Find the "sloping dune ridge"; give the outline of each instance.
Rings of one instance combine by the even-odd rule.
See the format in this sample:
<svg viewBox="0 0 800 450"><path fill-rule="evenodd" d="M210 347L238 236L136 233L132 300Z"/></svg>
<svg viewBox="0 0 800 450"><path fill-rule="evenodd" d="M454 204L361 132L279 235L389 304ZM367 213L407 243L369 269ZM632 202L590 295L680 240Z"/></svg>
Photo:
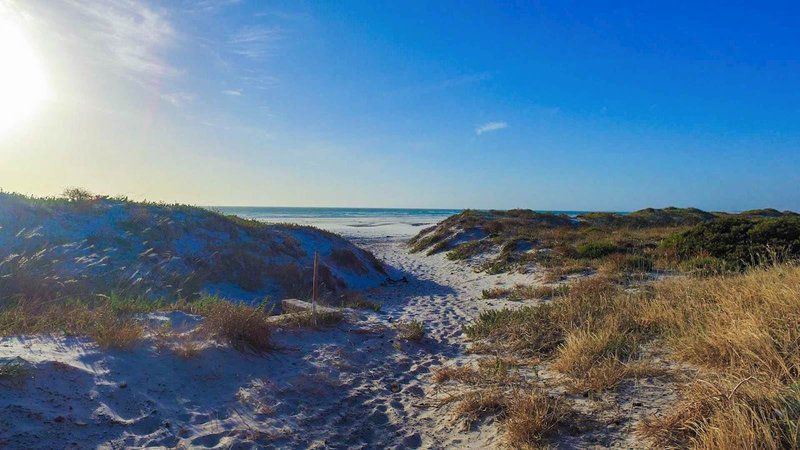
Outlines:
<svg viewBox="0 0 800 450"><path fill-rule="evenodd" d="M12 194L0 194L0 291L13 295L20 292L40 297L59 297L114 292L119 294L174 299L206 294L218 295L232 300L259 301L265 297L277 298L304 295L309 292L314 252L320 252L320 289L329 294L346 290L374 287L386 280L386 273L381 263L370 254L337 235L311 227L282 224L265 224L190 206L131 202L126 200L101 197L78 201L59 199L34 199Z"/></svg>

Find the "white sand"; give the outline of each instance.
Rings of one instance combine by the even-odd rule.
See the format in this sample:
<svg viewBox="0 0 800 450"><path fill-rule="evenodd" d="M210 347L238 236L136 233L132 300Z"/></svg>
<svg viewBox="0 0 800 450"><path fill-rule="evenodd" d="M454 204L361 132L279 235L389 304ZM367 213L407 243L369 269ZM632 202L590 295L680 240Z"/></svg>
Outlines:
<svg viewBox="0 0 800 450"><path fill-rule="evenodd" d="M191 360L183 360L167 349L158 350L151 339L130 351L101 351L85 339L45 337L7 338L0 341L0 359L20 357L34 365L25 382L0 386L0 446L15 448L46 448L66 446L190 446L220 447L252 445L252 439L279 447L440 447L484 447L491 442L494 432L465 434L428 403L430 390L428 379L431 369L463 354L462 326L476 316L484 302L475 300L483 289L509 277L477 275L439 256L408 255L403 242L419 225L403 231L392 227L393 238L375 238L376 233L360 233L354 238L394 268L395 277L402 273L408 281L371 291L368 296L385 304L382 313L358 312L358 319L325 331L277 331L274 336L282 348L266 356L244 355L223 346L213 345ZM400 350L394 349L392 324L399 320L420 320L425 324L427 337L422 343L403 343ZM379 330L374 332L359 331L369 327Z"/></svg>
<svg viewBox="0 0 800 450"><path fill-rule="evenodd" d="M471 357L465 355L462 326L473 320L482 308L519 305L515 302L478 300L482 289L497 285L536 281L532 275L489 275L475 273L441 256L408 255L403 235L390 238L362 237L353 238L394 268L395 275L403 274L408 281L371 291L367 297L384 303L382 313L358 312L349 322L324 331L280 330L274 334L281 349L264 356L245 355L224 346L212 345L193 359L184 360L148 341L130 351L101 351L84 339L45 337L0 339L0 358L23 358L34 366L24 383L0 385L0 448L31 448L160 446L258 448L489 448L495 446L499 431L493 423L485 423L476 430L466 431L433 405L435 390L429 381L431 370L443 364L463 363ZM392 325L399 320L421 320L426 326L426 338L422 343L404 342L395 349ZM191 328L196 318L184 315L171 318Z"/></svg>

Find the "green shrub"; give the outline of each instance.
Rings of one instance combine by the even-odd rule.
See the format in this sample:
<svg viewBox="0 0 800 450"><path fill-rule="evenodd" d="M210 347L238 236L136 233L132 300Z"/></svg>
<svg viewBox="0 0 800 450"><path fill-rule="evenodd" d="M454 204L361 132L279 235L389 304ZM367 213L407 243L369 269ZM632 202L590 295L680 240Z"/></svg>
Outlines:
<svg viewBox="0 0 800 450"><path fill-rule="evenodd" d="M759 262L776 255L790 258L800 256L800 218L792 215L783 217L759 219L744 217L726 217L696 226L686 231L672 235L662 241L661 246L674 249L680 259L686 260L699 256L710 256L740 267Z"/></svg>
<svg viewBox="0 0 800 450"><path fill-rule="evenodd" d="M590 242L581 244L577 246L577 253L579 257L593 259L600 258L617 252L620 250L614 243L607 241L599 241L595 242Z"/></svg>
<svg viewBox="0 0 800 450"><path fill-rule="evenodd" d="M447 258L451 260L462 260L467 259L483 251L486 247L483 241L469 241L458 245L446 254Z"/></svg>

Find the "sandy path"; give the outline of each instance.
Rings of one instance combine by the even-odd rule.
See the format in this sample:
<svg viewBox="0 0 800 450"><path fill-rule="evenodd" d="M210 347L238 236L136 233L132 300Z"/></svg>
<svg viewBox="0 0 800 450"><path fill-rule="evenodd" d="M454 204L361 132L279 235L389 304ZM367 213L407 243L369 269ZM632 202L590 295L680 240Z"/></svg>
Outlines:
<svg viewBox="0 0 800 450"><path fill-rule="evenodd" d="M452 364L470 357L464 354L465 344L462 327L470 322L486 307L507 306L509 302L500 300L489 303L479 300L482 290L492 286L513 284L530 278L523 275L506 275L490 276L475 273L460 264L448 260L442 255L426 256L409 254L403 240L399 239L360 240L358 244L370 250L407 280L373 292L369 297L383 303L382 313L372 320L388 326L398 321L418 320L425 324L426 337L423 343L406 343L383 358L375 358L368 362L369 370L363 377L356 377L348 388L354 391L365 392L365 386L397 385L395 390L372 391L356 409L364 408L365 418L353 418L354 423L344 429L334 427L346 446L355 442L347 442L346 435L371 435L375 439L361 443L368 447L417 446L425 448L489 448L497 435L493 426L482 427L480 431L466 431L458 424L453 424L443 412L432 405L431 399L432 387L429 381L431 371L445 363ZM376 424L373 419L376 413L387 418L386 424ZM376 425L385 429L376 433ZM327 442L333 444L337 438Z"/></svg>

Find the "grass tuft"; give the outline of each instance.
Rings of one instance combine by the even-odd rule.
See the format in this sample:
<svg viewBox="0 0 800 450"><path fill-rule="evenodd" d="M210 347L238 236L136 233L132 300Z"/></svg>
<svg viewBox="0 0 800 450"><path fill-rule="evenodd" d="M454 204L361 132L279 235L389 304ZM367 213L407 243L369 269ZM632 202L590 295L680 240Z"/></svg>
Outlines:
<svg viewBox="0 0 800 450"><path fill-rule="evenodd" d="M504 439L507 445L512 448L538 448L544 443L544 439L557 431L558 427L565 423L573 413L564 401L557 397L549 396L539 391L518 391L513 393L507 401L506 408L506 416L504 422L505 434Z"/></svg>
<svg viewBox="0 0 800 450"><path fill-rule="evenodd" d="M402 321L397 323L395 327L398 333L399 338L406 341L421 341L425 335L425 329L423 323L415 320L416 321Z"/></svg>
<svg viewBox="0 0 800 450"><path fill-rule="evenodd" d="M224 302L216 302L205 308L204 315L203 330L221 341L230 345L240 351L251 351L257 353L267 352L273 348L271 337L271 325L267 320L267 316L261 310L244 305Z"/></svg>

